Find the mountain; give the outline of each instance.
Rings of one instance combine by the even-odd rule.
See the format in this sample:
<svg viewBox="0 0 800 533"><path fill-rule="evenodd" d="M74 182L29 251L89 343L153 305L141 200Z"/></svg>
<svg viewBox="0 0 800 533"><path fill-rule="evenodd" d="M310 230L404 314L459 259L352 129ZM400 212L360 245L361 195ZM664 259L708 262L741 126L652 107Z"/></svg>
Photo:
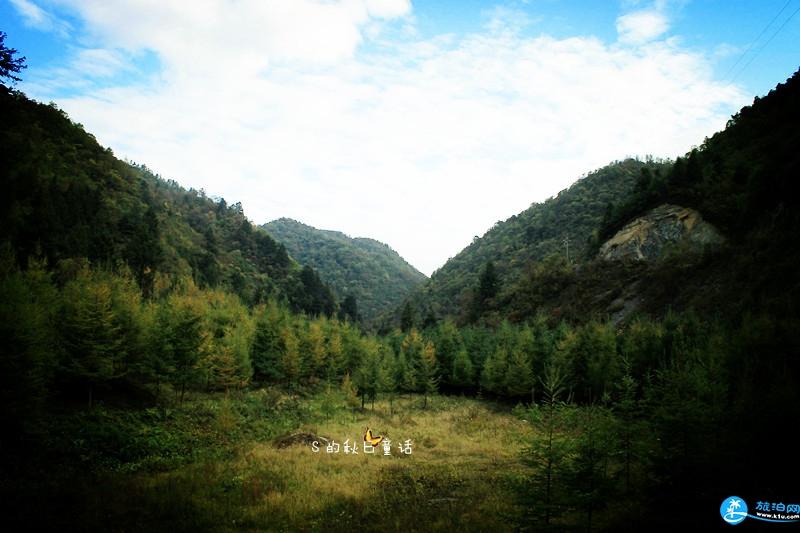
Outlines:
<svg viewBox="0 0 800 533"><path fill-rule="evenodd" d="M331 288L340 301L351 295L355 298L359 312L367 324L372 324L382 313L397 307L410 292L426 280L426 276L418 271L386 244L368 238L352 238L340 232L318 229L287 218L282 218L263 225L264 229L287 249L291 257L316 269L322 278Z"/></svg>
<svg viewBox="0 0 800 533"><path fill-rule="evenodd" d="M570 260L582 259L587 256L597 229L613 204L632 191L644 168L656 174L668 169L670 164L660 161L642 161L629 159L613 163L587 175L559 194L541 203L536 203L523 212L495 225L482 237L478 238L434 273L429 282L416 293L414 299L420 317L431 311L437 316L455 316L466 320L481 270L491 261L495 267L501 286L509 287L511 283L523 276L532 262L542 260L554 254L570 254Z"/></svg>
<svg viewBox="0 0 800 533"><path fill-rule="evenodd" d="M334 297L312 269L303 267L290 258L285 248L263 230L250 224L239 203L228 205L224 199L210 199L203 190L185 189L173 181L162 179L144 166L121 161L57 107L32 101L23 94L0 85L0 181L4 190L0 198L0 242L6 242L22 266L34 257L42 257L54 269L69 270L78 261L111 266L126 264L146 295L190 278L201 287L220 287L236 293L245 303L256 304L270 297L287 301L297 311L332 314L335 309Z"/></svg>
<svg viewBox="0 0 800 533"><path fill-rule="evenodd" d="M701 145L673 162L628 160L611 164L584 177L558 195L496 225L443 266L409 300L419 313L432 313L436 318L455 317L462 322L522 320L542 312L555 319L582 321L594 316L622 319L641 313L662 316L670 309L693 309L716 314L738 315L746 310L794 314L800 283L798 272L800 223L799 199L800 147L800 72L791 78L731 117L724 130L704 140ZM670 210L708 225L704 233L725 244L697 250L675 239L647 261L630 260L608 261L604 251L625 240L624 228L648 227Z"/></svg>

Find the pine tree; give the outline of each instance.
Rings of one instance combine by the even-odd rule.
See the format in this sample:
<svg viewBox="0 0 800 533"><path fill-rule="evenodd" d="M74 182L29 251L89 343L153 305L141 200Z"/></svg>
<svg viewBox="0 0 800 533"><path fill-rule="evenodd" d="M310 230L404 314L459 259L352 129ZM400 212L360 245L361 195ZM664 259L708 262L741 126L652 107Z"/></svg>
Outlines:
<svg viewBox="0 0 800 533"><path fill-rule="evenodd" d="M453 361L451 383L456 386L467 389L474 385L474 369L470 358L466 348L461 348L457 353L455 358Z"/></svg>
<svg viewBox="0 0 800 533"><path fill-rule="evenodd" d="M374 403L377 392L380 386L380 346L378 342L373 339L365 340L365 356L360 367L356 372L355 383L361 395L361 406L363 411L365 400L370 398L374 411Z"/></svg>
<svg viewBox="0 0 800 533"><path fill-rule="evenodd" d="M359 406L358 392L351 379L349 373L346 373L340 387L345 397L346 404L352 411L354 417L355 415L355 409Z"/></svg>
<svg viewBox="0 0 800 533"><path fill-rule="evenodd" d="M281 329L281 338L283 343L284 349L281 360L281 369L285 380L292 386L297 385L302 368L302 364L299 346L299 341L293 327L286 325Z"/></svg>
<svg viewBox="0 0 800 533"><path fill-rule="evenodd" d="M398 389L404 392L413 392L416 388L416 379L414 369L410 364L406 357L405 351L402 348L396 360L395 380Z"/></svg>
<svg viewBox="0 0 800 533"><path fill-rule="evenodd" d="M25 57L14 57L19 53L16 49L5 46L6 33L0 30L0 78L6 78L10 79L12 83L17 82L22 80L16 74L20 73L23 69L27 68Z"/></svg>
<svg viewBox="0 0 800 533"><path fill-rule="evenodd" d="M227 390L247 383L252 376L251 352L255 326L246 307L242 304L238 296L216 289L202 291L199 297L205 301L207 305L204 314L204 327L209 333L208 349L200 365L205 375L206 387Z"/></svg>
<svg viewBox="0 0 800 533"><path fill-rule="evenodd" d="M255 323L248 313L244 313L236 325L232 326L226 335L226 342L232 351L235 362L236 371L236 375L239 385L245 385L249 383L253 375L253 369L251 353L255 329Z"/></svg>
<svg viewBox="0 0 800 533"><path fill-rule="evenodd" d="M396 375L396 359L391 349L383 349L379 370L379 390L388 396L390 408L390 415L393 415L393 402L395 393L397 388Z"/></svg>
<svg viewBox="0 0 800 533"><path fill-rule="evenodd" d="M170 315L169 343L171 348L171 366L175 369L172 376L173 384L179 391L179 398L182 403L187 388L197 381L199 368L198 364L202 358L207 340L207 336L202 327L202 311L193 300L191 296L174 296L167 301Z"/></svg>
<svg viewBox="0 0 800 533"><path fill-rule="evenodd" d="M401 315L400 325L401 331L406 332L410 331L414 328L416 320L414 310L410 302L406 301L402 310Z"/></svg>
<svg viewBox="0 0 800 533"><path fill-rule="evenodd" d="M506 348L499 345L484 363L481 375L481 386L488 391L497 394L505 394L505 388L508 359Z"/></svg>
<svg viewBox="0 0 800 533"><path fill-rule="evenodd" d="M576 504L586 512L586 530L591 531L595 511L606 505L611 498L611 481L608 470L608 463L614 446L611 419L607 410L595 404L583 407L578 410L577 424L580 430L574 444L574 455L572 469L567 478Z"/></svg>
<svg viewBox="0 0 800 533"><path fill-rule="evenodd" d="M322 325L319 320L314 320L309 325L304 344L304 351L307 362L307 368L306 372L310 376L320 377L325 371L324 366L326 362L327 353L326 351L324 334Z"/></svg>
<svg viewBox="0 0 800 533"><path fill-rule="evenodd" d="M618 395L619 399L614 406L617 417L617 424L618 446L621 455L622 469L621 474L624 479L624 492L627 496L631 492L632 474L632 466L637 458L637 441L643 430L642 423L640 419L641 411L636 395L638 385L635 379L631 376L629 363L625 361L625 373L618 384Z"/></svg>
<svg viewBox="0 0 800 533"><path fill-rule="evenodd" d="M327 348L326 375L329 382L335 380L343 364L343 352L342 339L340 333L335 329L330 335L328 339Z"/></svg>
<svg viewBox="0 0 800 533"><path fill-rule="evenodd" d="M215 388L227 390L235 386L239 383L239 379L237 375L237 369L236 360L232 349L228 346L222 344L214 347L208 358L207 367L207 384Z"/></svg>
<svg viewBox="0 0 800 533"><path fill-rule="evenodd" d="M340 320L348 320L354 323L359 323L361 319L358 309L357 300L353 294L348 294L345 298L340 306L338 316Z"/></svg>
<svg viewBox="0 0 800 533"><path fill-rule="evenodd" d="M451 319L447 319L438 326L434 332L434 335L439 374L438 375L440 383L444 386L451 385L453 365L455 359L458 353L463 347L463 342L456 326Z"/></svg>
<svg viewBox="0 0 800 533"><path fill-rule="evenodd" d="M2 438L3 444L23 435L25 426L36 421L45 406L59 348L55 325L58 311L58 293L43 262L32 261L26 273L20 272L9 246L0 246L0 340L0 426L10 438Z"/></svg>
<svg viewBox="0 0 800 533"><path fill-rule="evenodd" d="M424 344L422 337L416 329L412 328L406 335L403 340L401 346L401 353L403 356L404 363L406 363L410 370L409 380L402 380L403 386L407 385L410 387L409 391L419 391L423 389L423 384L420 379L420 369L419 367L422 355Z"/></svg>
<svg viewBox="0 0 800 533"><path fill-rule="evenodd" d="M528 411L528 417L537 430L530 446L524 450L524 459L533 469L533 473L529 480L524 494L531 519L536 523L543 523L545 528L549 527L553 518L565 511L564 503L564 494L569 471L569 458L573 445L571 437L564 431L570 420L570 410L560 399L564 391L565 381L557 367L551 366L546 369L544 377L541 381L543 392L543 405L534 404Z"/></svg>
<svg viewBox="0 0 800 533"><path fill-rule="evenodd" d="M64 290L65 295L61 326L66 354L64 365L66 372L86 383L88 395L88 405L92 407L94 389L99 384L107 382L121 375L118 358L120 345L119 332L112 309L112 289L107 283L97 280L86 270L79 274L78 278L67 285Z"/></svg>
<svg viewBox="0 0 800 533"><path fill-rule="evenodd" d="M526 354L519 348L515 348L511 353L505 375L504 382L506 392L509 396L518 398L526 396L530 396L533 402L533 391L534 377L531 368L531 364Z"/></svg>
<svg viewBox="0 0 800 533"><path fill-rule="evenodd" d="M281 382L284 378L282 360L285 349L284 341L282 334L286 320L284 313L275 301L269 301L257 314L254 339L251 353L252 365L256 379L274 382Z"/></svg>
<svg viewBox="0 0 800 533"><path fill-rule="evenodd" d="M473 322L477 321L485 313L493 308L495 298L499 290L499 281L493 261L489 261L485 264L478 281L478 286L474 294L470 313L470 317Z"/></svg>
<svg viewBox="0 0 800 533"><path fill-rule="evenodd" d="M437 364L434 345L429 341L424 344L420 354L420 358L418 366L418 383L424 394L424 398L423 409L427 408L428 400L428 395L435 393L438 387Z"/></svg>
<svg viewBox="0 0 800 533"><path fill-rule="evenodd" d="M343 365L345 370L353 376L361 365L365 356L362 336L360 330L349 323L341 323L341 330L343 345Z"/></svg>

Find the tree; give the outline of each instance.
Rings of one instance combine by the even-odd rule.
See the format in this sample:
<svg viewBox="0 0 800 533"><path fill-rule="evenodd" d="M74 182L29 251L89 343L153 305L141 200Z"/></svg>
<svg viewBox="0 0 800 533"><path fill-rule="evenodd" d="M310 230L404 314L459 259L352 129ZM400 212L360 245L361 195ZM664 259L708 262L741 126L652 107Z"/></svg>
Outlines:
<svg viewBox="0 0 800 533"><path fill-rule="evenodd" d="M479 301L484 304L489 300L495 297L498 291L498 286L499 284L497 275L493 261L488 261L485 266L479 280L478 297Z"/></svg>
<svg viewBox="0 0 800 533"><path fill-rule="evenodd" d="M416 329L412 328L404 337L401 346L401 351L405 353L405 356L410 365L416 370L424 344L424 339Z"/></svg>
<svg viewBox="0 0 800 533"><path fill-rule="evenodd" d="M253 339L254 325L249 312L236 295L216 289L211 291L205 290L200 293L207 303L204 319L204 328L209 334L209 343L207 353L201 364L205 374L207 388L227 389L245 384L252 377L251 350Z"/></svg>
<svg viewBox="0 0 800 533"><path fill-rule="evenodd" d="M457 353L452 365L452 374L450 382L457 387L466 388L472 387L474 383L474 368L470 357L466 349L462 347Z"/></svg>
<svg viewBox="0 0 800 533"><path fill-rule="evenodd" d="M396 359L395 382L398 389L404 392L412 392L416 386L416 382L414 370L406 357L406 351L401 349Z"/></svg>
<svg viewBox="0 0 800 533"><path fill-rule="evenodd" d="M437 364L434 345L428 340L424 345L419 355L418 372L418 383L422 390L424 397L423 409L427 408L428 399L428 395L436 392L438 385L437 368Z"/></svg>
<svg viewBox="0 0 800 533"><path fill-rule="evenodd" d="M0 78L9 78L13 83L21 81L21 77L15 76L28 66L25 63L27 57L13 57L19 53L15 48L8 48L5 44L5 39L8 35L4 32L0 31Z"/></svg>
<svg viewBox="0 0 800 533"><path fill-rule="evenodd" d="M440 383L446 386L451 384L453 367L454 361L458 353L463 347L463 342L456 326L451 319L446 319L433 331L436 349L436 357L438 365Z"/></svg>
<svg viewBox="0 0 800 533"><path fill-rule="evenodd" d="M189 385L195 382L198 376L198 364L204 351L206 340L206 334L202 328L203 310L191 295L174 295L167 300L166 310L168 326L167 335L167 341L170 348L171 361L174 372L172 376L173 384L179 391L179 399L182 403L186 389Z"/></svg>
<svg viewBox="0 0 800 533"><path fill-rule="evenodd" d="M281 381L284 377L281 362L285 347L284 341L281 333L286 319L283 311L274 300L270 300L257 314L255 333L252 349L251 357L255 375L257 379L275 382Z"/></svg>
<svg viewBox="0 0 800 533"><path fill-rule="evenodd" d="M145 297L149 297L152 293L154 277L156 269L163 257L163 252L160 240L160 232L158 218L152 206L133 212L121 222L125 233L128 238L123 257L133 271ZM143 194L145 198L151 201L149 192L143 186ZM208 284L213 285L216 279Z"/></svg>
<svg viewBox="0 0 800 533"><path fill-rule="evenodd" d="M227 390L235 386L240 382L236 374L236 362L235 357L231 348L223 344L215 347L210 353L205 362L206 378L207 387L212 387Z"/></svg>
<svg viewBox="0 0 800 533"><path fill-rule="evenodd" d="M470 317L473 322L478 320L485 313L493 307L493 301L498 292L499 286L499 281L493 261L488 261L485 265L480 275L477 289L474 294L470 313Z"/></svg>
<svg viewBox="0 0 800 533"><path fill-rule="evenodd" d="M343 352L342 337L338 330L334 330L329 336L327 344L327 349L326 376L329 382L334 380L338 373L343 363Z"/></svg>
<svg viewBox="0 0 800 533"><path fill-rule="evenodd" d="M391 349L382 349L383 354L380 362L379 375L379 382L378 386L380 391L386 393L389 399L390 409L390 415L393 415L393 402L395 393L397 388L396 375L396 362L394 354Z"/></svg>
<svg viewBox="0 0 800 533"><path fill-rule="evenodd" d="M284 349L281 359L281 367L283 374L289 385L296 385L300 376L302 369L302 362L299 347L299 341L293 327L287 324L281 330L281 338L283 343Z"/></svg>
<svg viewBox="0 0 800 533"><path fill-rule="evenodd" d="M324 334L322 324L320 320L314 320L309 324L308 329L302 343L304 354L306 358L306 371L309 376L314 376L319 377L327 371L324 368L326 361L327 352L326 351Z"/></svg>
<svg viewBox="0 0 800 533"><path fill-rule="evenodd" d="M0 438L0 444L6 449L5 444L14 438L22 441L23 428L34 421L44 406L54 367L53 360L58 348L54 318L57 311L58 295L43 262L32 261L27 271L21 273L16 265L16 260L8 247L0 245L0 340L0 420L6 436Z"/></svg>
<svg viewBox="0 0 800 533"><path fill-rule="evenodd" d="M549 527L552 518L563 512L563 494L567 480L572 441L565 431L565 427L569 425L570 409L559 399L564 391L564 379L556 366L549 366L541 382L543 387L543 405L533 404L527 414L530 421L537 429L533 441L529 447L524 450L524 460L535 469L525 492L532 519L537 522L544 522L545 527Z"/></svg>
<svg viewBox="0 0 800 533"><path fill-rule="evenodd" d="M559 345L559 350L569 368L572 388L576 401L590 403L601 398L619 378L620 372L616 346L616 339L614 330L610 323L604 324L593 321L568 333Z"/></svg>
<svg viewBox="0 0 800 533"><path fill-rule="evenodd" d="M519 347L512 350L509 358L504 380L506 392L511 397L520 397L531 396L532 400L533 393L534 377L531 367L530 361L525 353Z"/></svg>
<svg viewBox="0 0 800 533"><path fill-rule="evenodd" d="M355 410L358 406L359 402L358 397L358 392L351 379L349 373L346 373L341 384L341 391L343 392L347 406L352 410L353 415L355 415Z"/></svg>
<svg viewBox="0 0 800 533"><path fill-rule="evenodd" d="M498 346L492 354L485 360L481 375L481 386L485 389L496 394L505 394L506 375L508 364L508 354L505 346Z"/></svg>
<svg viewBox="0 0 800 533"><path fill-rule="evenodd" d="M316 271L307 264L302 270L299 277L301 285L300 292L295 299L295 304L299 311L302 311L312 316L324 315L331 318L335 308L335 300L330 289L321 279Z"/></svg>
<svg viewBox="0 0 800 533"><path fill-rule="evenodd" d="M118 359L120 351L119 329L116 324L112 306L112 292L109 284L95 278L88 270L83 270L78 278L68 283L64 290L64 304L61 320L61 330L66 351L63 365L66 372L86 385L88 394L88 405L92 407L94 390L97 385L111 380L119 376L121 371Z"/></svg>
<svg viewBox="0 0 800 533"><path fill-rule="evenodd" d="M617 386L619 398L614 407L616 415L618 446L621 457L622 465L621 475L624 479L624 495L629 495L631 491L632 464L637 457L637 441L643 430L643 424L639 402L636 397L638 385L630 373L630 364L625 360L625 373Z"/></svg>
<svg viewBox="0 0 800 533"><path fill-rule="evenodd" d="M357 301L354 295L348 294L343 301L340 307L338 315L340 320L349 320L354 323L360 322L361 318L358 309Z"/></svg>
<svg viewBox="0 0 800 533"><path fill-rule="evenodd" d="M367 397L371 400L373 411L375 398L380 386L381 377L380 372L381 363L380 356L380 346L376 339L369 339L365 341L364 357L361 365L358 369L355 376L355 382L361 396L361 408L364 409L364 404Z"/></svg>
<svg viewBox="0 0 800 533"><path fill-rule="evenodd" d="M574 455L572 469L568 477L576 504L586 512L586 531L592 531L593 512L607 504L611 497L611 481L608 471L609 459L614 446L612 420L608 410L597 405L582 406L577 412L579 433L575 441Z"/></svg>
<svg viewBox="0 0 800 533"><path fill-rule="evenodd" d="M406 301L403 308L401 315L400 324L401 331L405 333L409 332L414 327L416 320L414 310L410 302Z"/></svg>
<svg viewBox="0 0 800 533"><path fill-rule="evenodd" d="M340 330L342 335L343 357L343 368L354 377L361 365L365 357L364 342L360 330L349 323L346 322L341 324Z"/></svg>

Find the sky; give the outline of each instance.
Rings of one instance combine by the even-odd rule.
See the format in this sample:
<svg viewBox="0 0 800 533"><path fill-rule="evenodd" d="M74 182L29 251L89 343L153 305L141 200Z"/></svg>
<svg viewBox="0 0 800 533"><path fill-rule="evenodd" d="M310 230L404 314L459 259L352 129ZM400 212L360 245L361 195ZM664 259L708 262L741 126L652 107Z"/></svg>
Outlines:
<svg viewBox="0 0 800 533"><path fill-rule="evenodd" d="M165 178L241 205L252 222L260 224L282 217L385 242L426 275L433 272L491 226L555 194L595 168L629 156L676 158L722 128L732 114L792 75L800 65L800 0L511 1L427 0L0 0L0 29L8 34L6 44L26 56L28 67L17 87L39 101L54 102L119 157L142 163Z"/></svg>

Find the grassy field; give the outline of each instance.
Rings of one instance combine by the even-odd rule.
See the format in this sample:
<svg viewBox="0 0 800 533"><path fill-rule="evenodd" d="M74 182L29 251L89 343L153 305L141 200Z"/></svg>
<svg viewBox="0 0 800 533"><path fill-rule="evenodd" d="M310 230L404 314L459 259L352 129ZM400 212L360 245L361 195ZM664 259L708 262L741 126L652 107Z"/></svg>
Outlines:
<svg viewBox="0 0 800 533"><path fill-rule="evenodd" d="M62 515L56 506L48 508L59 528L111 531L351 531L359 529L396 531L465 530L512 530L519 526L523 508L514 491L526 472L519 452L530 440L532 426L511 414L509 407L469 398L433 396L422 410L422 397L410 396L378 401L362 410L348 410L340 393L318 393L300 398L271 390L246 392L231 397L199 395L172 409L143 411L144 420L129 421L122 436L93 436L92 423L108 426L108 420L126 411L96 410L92 420L72 421L71 426L81 425L87 438L94 438L85 448L105 452L83 459L93 473L69 474L68 492L58 494L58 478L52 478L53 496L65 508ZM275 444L283 436L303 431L344 443L346 438L359 443L359 455L326 453L324 444L316 454L305 442L280 448ZM360 449L366 427L392 441L392 456L385 456L379 447L371 456ZM397 442L412 440L412 454L406 455L399 452ZM127 445L127 457L112 448Z"/></svg>

